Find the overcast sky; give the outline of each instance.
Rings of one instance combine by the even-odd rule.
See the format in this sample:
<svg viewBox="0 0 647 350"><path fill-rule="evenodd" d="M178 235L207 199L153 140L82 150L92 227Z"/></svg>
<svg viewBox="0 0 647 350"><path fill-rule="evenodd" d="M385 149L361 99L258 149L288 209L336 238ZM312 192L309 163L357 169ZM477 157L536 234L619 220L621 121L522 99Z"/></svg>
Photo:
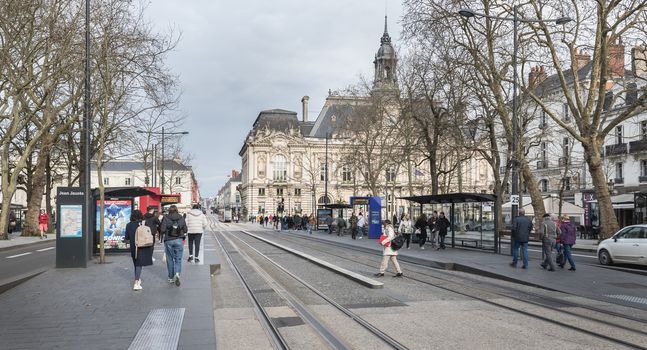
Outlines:
<svg viewBox="0 0 647 350"><path fill-rule="evenodd" d="M385 0L229 0L152 0L147 11L150 20L161 30L176 28L181 32L181 40L176 50L169 55L167 64L180 78L182 91L181 112L188 117L183 128L191 133L185 140L185 149L194 156L193 164L203 197L213 196L226 181L232 169L240 169L241 163L238 153L256 117L261 110L279 108L295 111L301 119L301 98L305 95L310 96L309 110L311 119L315 118L323 105L328 89L342 89L359 81L360 75L371 77L373 72L372 62L380 43L385 13ZM396 46L400 37L401 1L388 0L389 32Z"/></svg>

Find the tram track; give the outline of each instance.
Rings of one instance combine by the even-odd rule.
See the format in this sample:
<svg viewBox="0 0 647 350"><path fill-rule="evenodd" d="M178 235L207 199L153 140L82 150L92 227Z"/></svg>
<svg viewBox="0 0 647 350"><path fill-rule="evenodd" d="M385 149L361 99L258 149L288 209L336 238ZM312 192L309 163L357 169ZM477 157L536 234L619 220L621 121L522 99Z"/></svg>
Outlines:
<svg viewBox="0 0 647 350"><path fill-rule="evenodd" d="M415 269L408 269L405 278L469 298L513 312L546 322L557 324L563 327L620 345L637 349L647 349L647 334L644 330L647 325L646 320L565 300L519 290L475 279L468 279L461 275L461 279L467 279L468 283L463 283L453 280L428 274L427 271L434 268L422 264L401 260L400 263ZM375 268L380 261L356 257L351 258L346 254L336 254L318 247L313 247L310 239L290 233L290 237L296 237L309 243L297 246L308 248L333 257ZM543 309L543 312L534 312L528 311L518 305L509 305L510 301ZM367 255L379 256L372 254L360 249L355 249L342 244L334 244L337 247ZM560 307L580 308L598 314L597 317L576 312L572 309L565 310ZM641 338L640 342L633 342L620 339L619 332L624 332L626 338ZM576 326L583 321L597 324L590 328ZM434 273L439 273L445 276L449 276L448 272L434 269ZM635 328L624 325L622 321L634 323ZM474 291L482 293L490 297L478 296ZM621 323L608 321L609 317L614 318ZM525 293L524 297L513 295L517 293ZM574 322L560 321L560 319L570 319ZM295 241L277 238L295 244ZM490 288L479 286L487 283ZM493 288L505 290L501 291L492 290ZM555 313L562 316L552 315L548 314ZM327 245L335 242L324 242ZM604 326L615 330L604 329Z"/></svg>
<svg viewBox="0 0 647 350"><path fill-rule="evenodd" d="M267 267L263 267L250 256L250 252L262 259L281 272L306 288L364 329L382 341L387 347L397 349L407 349L407 347L390 337L386 333L343 306L292 272L282 266L270 257L243 240L235 234L225 234L219 229L214 227L214 223L210 220L213 236L224 253L229 264L243 285L253 305L262 324L276 349L291 349L291 344L281 334L280 330L259 300L249 282L237 265L231 254L233 250L247 263L253 266L256 272L263 277L270 287L280 295L294 312L317 333L327 346L333 349L346 349L350 348L347 343L321 322L314 313L309 310L310 308L296 296L283 287L281 282L270 273ZM229 245L232 249L228 249L224 245Z"/></svg>

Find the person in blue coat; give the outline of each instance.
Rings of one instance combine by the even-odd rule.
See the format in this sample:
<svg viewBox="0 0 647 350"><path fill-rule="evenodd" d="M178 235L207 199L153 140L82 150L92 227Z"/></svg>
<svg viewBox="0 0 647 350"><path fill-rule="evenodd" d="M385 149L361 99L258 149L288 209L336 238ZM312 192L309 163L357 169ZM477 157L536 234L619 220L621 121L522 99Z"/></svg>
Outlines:
<svg viewBox="0 0 647 350"><path fill-rule="evenodd" d="M129 241L130 243L131 256L133 261L135 272L135 278L133 290L137 291L142 290L141 281L141 275L143 266L149 266L153 264L152 257L153 259L153 246L136 248L135 243L135 236L137 228L141 225L145 225L144 218L140 210L133 210L131 214L130 221L126 226L125 233L125 239Z"/></svg>

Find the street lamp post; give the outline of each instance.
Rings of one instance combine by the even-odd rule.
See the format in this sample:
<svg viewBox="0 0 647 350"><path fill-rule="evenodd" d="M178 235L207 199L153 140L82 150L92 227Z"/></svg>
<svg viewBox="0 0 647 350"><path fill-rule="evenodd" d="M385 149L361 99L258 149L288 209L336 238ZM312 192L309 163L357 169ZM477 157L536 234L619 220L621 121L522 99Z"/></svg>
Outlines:
<svg viewBox="0 0 647 350"><path fill-rule="evenodd" d="M519 202L518 185L518 161L517 157L518 153L517 136L518 123L517 110L517 82L518 78L517 71L518 41L518 22L529 23L544 23L553 22L558 25L565 24L573 20L569 17L562 17L555 19L534 20L518 18L518 4L513 7L513 17L492 16L477 12L470 9L461 9L458 13L462 16L467 18L476 17L480 17L500 20L513 21L513 55L512 59L513 71L513 90L512 113L512 134L511 147L513 152L512 157L511 180L512 184L511 189L511 216L513 220L517 215Z"/></svg>
<svg viewBox="0 0 647 350"><path fill-rule="evenodd" d="M136 130L137 133L146 134L152 134L161 135L162 160L161 161L161 194L165 194L165 176L164 172L165 170L164 166L165 156L165 148L164 144L166 135L186 135L190 133L188 131L172 132L165 132L165 127L161 127L161 132L149 131L140 130Z"/></svg>

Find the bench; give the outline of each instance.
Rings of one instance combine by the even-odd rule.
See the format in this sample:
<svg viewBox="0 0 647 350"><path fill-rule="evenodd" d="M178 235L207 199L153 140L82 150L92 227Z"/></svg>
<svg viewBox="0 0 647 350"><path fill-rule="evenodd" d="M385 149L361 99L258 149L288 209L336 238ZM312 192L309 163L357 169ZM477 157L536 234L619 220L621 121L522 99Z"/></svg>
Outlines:
<svg viewBox="0 0 647 350"><path fill-rule="evenodd" d="M466 242L472 244L470 243L474 243L474 247L476 248L480 247L479 246L480 241L476 239L462 238L458 238L460 239L456 239L461 241L461 246L465 246L465 244Z"/></svg>

